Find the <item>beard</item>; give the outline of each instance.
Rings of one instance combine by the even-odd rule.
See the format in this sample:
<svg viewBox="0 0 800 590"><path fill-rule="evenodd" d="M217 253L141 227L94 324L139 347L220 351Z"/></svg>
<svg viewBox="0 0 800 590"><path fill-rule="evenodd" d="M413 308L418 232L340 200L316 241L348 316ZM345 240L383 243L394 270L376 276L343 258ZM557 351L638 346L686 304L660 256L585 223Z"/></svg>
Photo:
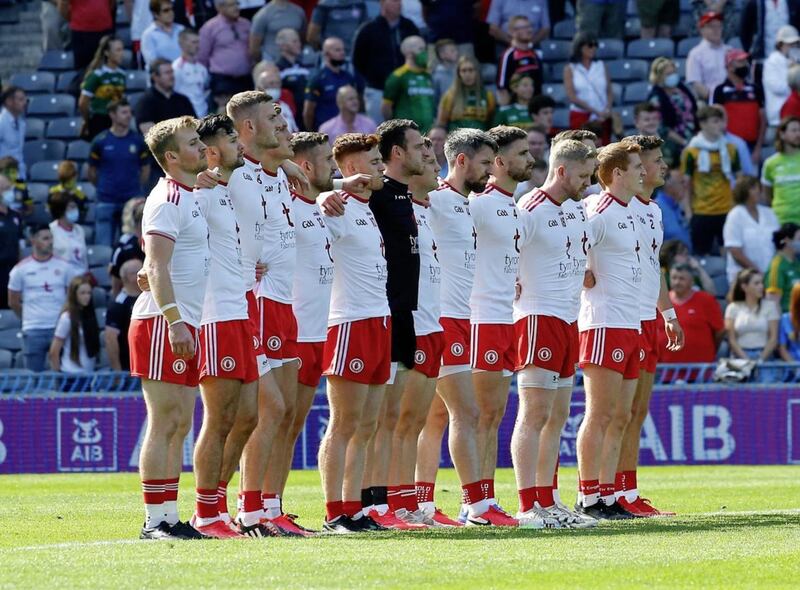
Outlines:
<svg viewBox="0 0 800 590"><path fill-rule="evenodd" d="M469 193L479 193L485 191L488 180L488 175L487 177L475 180L471 179L467 179L464 184L465 190Z"/></svg>
<svg viewBox="0 0 800 590"><path fill-rule="evenodd" d="M329 175L323 178L317 178L309 179L310 183L315 189L321 193L326 192L333 190L333 177Z"/></svg>
<svg viewBox="0 0 800 590"><path fill-rule="evenodd" d="M513 170L509 170L509 177L516 182L521 183L530 180L533 170L533 165L527 167Z"/></svg>

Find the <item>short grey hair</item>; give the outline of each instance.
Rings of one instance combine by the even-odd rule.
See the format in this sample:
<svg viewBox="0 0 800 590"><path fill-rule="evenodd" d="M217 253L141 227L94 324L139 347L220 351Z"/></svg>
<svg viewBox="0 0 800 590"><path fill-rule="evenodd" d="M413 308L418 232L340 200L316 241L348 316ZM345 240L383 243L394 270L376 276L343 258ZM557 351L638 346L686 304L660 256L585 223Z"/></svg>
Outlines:
<svg viewBox="0 0 800 590"><path fill-rule="evenodd" d="M444 146L444 153L449 165L453 165L458 154L462 153L469 158L473 158L482 147L487 146L496 154L498 150L498 144L485 132L477 129L469 128L459 128L449 133Z"/></svg>
<svg viewBox="0 0 800 590"><path fill-rule="evenodd" d="M554 144L551 148L549 159L549 164L551 171L560 165L578 162L582 162L596 157L596 151L579 141L570 139L566 139Z"/></svg>

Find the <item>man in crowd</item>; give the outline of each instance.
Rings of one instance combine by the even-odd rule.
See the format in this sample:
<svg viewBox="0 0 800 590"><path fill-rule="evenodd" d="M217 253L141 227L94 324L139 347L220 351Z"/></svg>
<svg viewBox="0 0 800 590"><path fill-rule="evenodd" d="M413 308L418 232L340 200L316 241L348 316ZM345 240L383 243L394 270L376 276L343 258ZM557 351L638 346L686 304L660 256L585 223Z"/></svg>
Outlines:
<svg viewBox="0 0 800 590"><path fill-rule="evenodd" d="M501 105L510 104L510 82L513 74L528 75L534 82L534 95L540 95L543 81L543 65L534 48L534 35L531 21L525 16L518 15L511 18L508 24L510 35L510 44L501 57L498 65L497 76L498 99Z"/></svg>
<svg viewBox="0 0 800 590"><path fill-rule="evenodd" d="M691 247L691 239L688 222L686 218L687 197L685 187L685 181L679 169L674 168L669 171L665 183L657 192L653 200L658 204L661 210L664 235L664 241L676 239Z"/></svg>
<svg viewBox="0 0 800 590"><path fill-rule="evenodd" d="M726 69L725 56L730 47L722 41L723 23L723 14L719 12L708 12L699 17L698 26L702 41L688 52L686 64L686 81L692 88L700 100L710 100L717 85L724 83Z"/></svg>
<svg viewBox="0 0 800 590"><path fill-rule="evenodd" d="M528 22L530 30L532 44L537 45L542 40L548 38L550 31L550 18L547 0L492 0L487 17L490 35L502 43L511 43L514 35L514 25L516 16L523 16Z"/></svg>
<svg viewBox="0 0 800 590"><path fill-rule="evenodd" d="M253 18L249 42L250 57L254 63L264 60L274 62L279 58L280 52L277 36L281 30L286 29L293 30L300 34L305 32L306 26L306 16L302 8L288 0L271 0L260 8Z"/></svg>
<svg viewBox="0 0 800 590"><path fill-rule="evenodd" d="M56 0L61 15L69 24L74 62L74 68L79 71L83 71L90 63L102 37L113 32L114 26L114 4L105 0Z"/></svg>
<svg viewBox="0 0 800 590"><path fill-rule="evenodd" d="M761 182L765 189L766 198L781 223L791 222L800 224L800 184L796 181L800 174L800 120L796 117L786 117L781 122L776 133L776 152L765 161L761 175Z"/></svg>
<svg viewBox="0 0 800 590"><path fill-rule="evenodd" d="M104 331L105 346L111 368L116 371L130 371L130 357L128 341L128 333L134 304L141 291L137 283L137 273L142 269L142 261L135 259L131 259L122 264L119 271L122 288L112 303L108 306Z"/></svg>
<svg viewBox="0 0 800 590"><path fill-rule="evenodd" d="M445 145L448 134L446 128L439 126L435 126L428 132L427 136L431 141L432 145L432 149L440 169L439 176L443 178L447 177L449 168L445 151Z"/></svg>
<svg viewBox="0 0 800 590"><path fill-rule="evenodd" d="M284 28L277 33L276 42L279 52L279 56L275 64L279 68L283 88L288 89L293 96L298 120L302 123L302 116L304 104L305 91L310 70L299 61L302 54L302 43L298 32L289 28Z"/></svg>
<svg viewBox="0 0 800 590"><path fill-rule="evenodd" d="M347 133L359 133L370 134L375 132L376 128L375 122L367 116L360 113L360 103L357 91L353 86L341 86L337 92L336 101L339 112L337 116L323 123L320 127L320 132L327 134L332 145L338 136Z"/></svg>
<svg viewBox="0 0 800 590"><path fill-rule="evenodd" d="M23 152L23 146L25 142L26 129L25 114L27 103L27 98L23 89L16 86L8 86L0 95L0 102L2 106L0 113L0 158L12 157L17 163L18 178L22 180L26 179L26 169ZM14 181L17 179L9 179Z"/></svg>
<svg viewBox="0 0 800 590"><path fill-rule="evenodd" d="M13 185L5 175L0 174L0 309L8 309L8 287L9 273L19 260L20 246L23 236L22 218L19 213L10 207L16 197Z"/></svg>
<svg viewBox="0 0 800 590"><path fill-rule="evenodd" d="M411 119L417 123L421 132L426 133L433 124L435 117L436 105L434 101L434 91L431 77L428 71L428 55L425 42L420 36L410 36L402 41L400 48L405 58L405 64L391 73L384 86L383 100L381 111L384 120L395 119Z"/></svg>
<svg viewBox="0 0 800 590"><path fill-rule="evenodd" d="M172 62L175 78L174 89L176 93L186 96L190 101L197 117L204 117L208 112L210 76L206 67L196 59L199 49L199 37L196 31L189 29L183 29L180 34L178 39L180 47L180 56Z"/></svg>
<svg viewBox="0 0 800 590"><path fill-rule="evenodd" d="M175 73L170 62L161 59L157 59L150 64L149 70L151 79L151 87L146 90L136 106L135 115L140 132L144 135L155 123L165 120L182 116L196 116L195 112L191 102L187 97L175 91Z"/></svg>
<svg viewBox="0 0 800 590"><path fill-rule="evenodd" d="M531 118L534 124L542 127L547 138L551 137L553 133L553 122L554 110L557 106L555 101L549 96L545 94L537 94L531 100L529 106L529 110Z"/></svg>
<svg viewBox="0 0 800 590"><path fill-rule="evenodd" d="M368 20L366 2L362 0L320 0L314 9L308 29L307 38L308 43L318 50L328 38L335 37L343 40L348 54L353 40L359 27Z"/></svg>
<svg viewBox="0 0 800 590"><path fill-rule="evenodd" d="M311 131L317 130L321 124L337 115L336 94L340 87L349 85L363 90L363 83L346 68L346 56L343 40L337 37L330 37L323 42L322 53L323 64L309 77L303 110L303 119L306 130Z"/></svg>

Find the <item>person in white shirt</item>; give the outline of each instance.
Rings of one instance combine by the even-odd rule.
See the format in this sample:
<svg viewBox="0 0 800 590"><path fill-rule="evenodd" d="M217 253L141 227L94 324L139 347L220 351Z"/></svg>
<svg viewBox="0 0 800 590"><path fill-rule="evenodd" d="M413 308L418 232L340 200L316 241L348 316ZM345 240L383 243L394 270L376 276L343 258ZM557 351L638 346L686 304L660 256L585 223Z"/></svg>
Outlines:
<svg viewBox="0 0 800 590"><path fill-rule="evenodd" d="M574 376L579 356L577 320L588 255L592 245L583 202L575 201L589 185L596 165L595 150L576 140L566 140L553 144L549 164L549 174L543 186L522 196L518 204L522 233L519 274L519 296L513 303L518 356L517 360L519 397L518 415L511 441L511 451L520 502L518 518L535 518L537 512L555 519L560 527L583 528L597 524L592 520L583 520L558 502L553 481L559 453L560 435L568 416Z"/></svg>
<svg viewBox="0 0 800 590"><path fill-rule="evenodd" d="M78 222L80 211L72 194L67 192L51 194L48 205L53 221L49 224L53 237L53 251L56 256L66 261L75 267L76 273L85 273L88 269L88 261L87 248L84 229Z"/></svg>
<svg viewBox="0 0 800 590"><path fill-rule="evenodd" d="M778 323L780 319L780 311L775 301L765 299L763 274L753 269L745 269L740 271L731 287L728 297L729 303L725 310L725 325L732 357L742 359L751 359L759 361L768 361L773 358L778 342Z"/></svg>
<svg viewBox="0 0 800 590"><path fill-rule="evenodd" d="M500 126L490 129L488 134L498 145L486 191L470 197L470 209L476 233L476 248L475 277L470 299L471 316L470 363L479 413L477 437L482 479L486 485L485 499L499 511L494 490L494 478L497 460L498 429L506 408L510 381L516 366L516 353L513 322L513 307L519 263L522 229L513 196L518 183L529 179L533 169L533 160L528 147L526 131L515 127ZM541 519L527 518L521 521L506 515L508 526L545 527Z"/></svg>
<svg viewBox="0 0 800 590"><path fill-rule="evenodd" d="M797 62L800 43L800 35L795 27L791 25L784 25L778 30L775 48L764 62L762 83L763 83L767 121L770 126L777 126L780 122L780 110L791 93L788 81L788 73L790 66Z"/></svg>
<svg viewBox="0 0 800 590"><path fill-rule="evenodd" d="M178 40L180 47L180 56L172 62L175 79L174 91L187 97L191 102L197 116L201 118L207 114L209 109L208 99L209 95L210 75L206 67L196 59L199 48L199 36L193 29L183 29L178 36Z"/></svg>
<svg viewBox="0 0 800 590"><path fill-rule="evenodd" d="M94 371L100 352L99 328L92 300L92 286L87 278L79 276L72 279L68 287L67 300L60 314L48 355L51 370L69 373L88 373Z"/></svg>
<svg viewBox="0 0 800 590"><path fill-rule="evenodd" d="M26 368L37 372L44 370L48 352L61 309L65 301L67 286L76 273L74 267L65 261L53 255L53 235L46 223L32 228L30 235L32 250L31 256L25 258L16 264L10 272L8 284L8 305L22 320L22 350Z"/></svg>
<svg viewBox="0 0 800 590"><path fill-rule="evenodd" d="M150 0L149 7L154 20L144 29L141 39L140 51L146 67L157 59L164 59L171 62L177 59L181 53L181 49L179 45L179 35L185 27L174 22L175 17L173 4L171 0Z"/></svg>

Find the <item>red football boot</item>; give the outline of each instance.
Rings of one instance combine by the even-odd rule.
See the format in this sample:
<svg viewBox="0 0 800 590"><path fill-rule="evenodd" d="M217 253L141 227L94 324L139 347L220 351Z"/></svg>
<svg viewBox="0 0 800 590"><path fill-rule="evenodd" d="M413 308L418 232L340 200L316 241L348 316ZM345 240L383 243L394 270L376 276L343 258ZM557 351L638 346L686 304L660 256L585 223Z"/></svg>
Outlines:
<svg viewBox="0 0 800 590"><path fill-rule="evenodd" d="M219 539L223 539L236 538L240 539L244 536L233 530L222 520L218 520L210 524L204 526L200 526L195 523L193 526L198 532L208 537Z"/></svg>
<svg viewBox="0 0 800 590"><path fill-rule="evenodd" d="M406 523L395 516L394 511L388 510L382 515L376 510L372 510L368 515L378 524L388 529L397 530L418 530L427 528L427 525Z"/></svg>
<svg viewBox="0 0 800 590"><path fill-rule="evenodd" d="M463 527L464 524L447 516L440 508L436 508L434 513L431 517L436 524L436 526L445 527Z"/></svg>
<svg viewBox="0 0 800 590"><path fill-rule="evenodd" d="M468 517L467 522L467 526L494 526L519 527L519 521L505 512L496 505L493 505L484 513L476 517Z"/></svg>

